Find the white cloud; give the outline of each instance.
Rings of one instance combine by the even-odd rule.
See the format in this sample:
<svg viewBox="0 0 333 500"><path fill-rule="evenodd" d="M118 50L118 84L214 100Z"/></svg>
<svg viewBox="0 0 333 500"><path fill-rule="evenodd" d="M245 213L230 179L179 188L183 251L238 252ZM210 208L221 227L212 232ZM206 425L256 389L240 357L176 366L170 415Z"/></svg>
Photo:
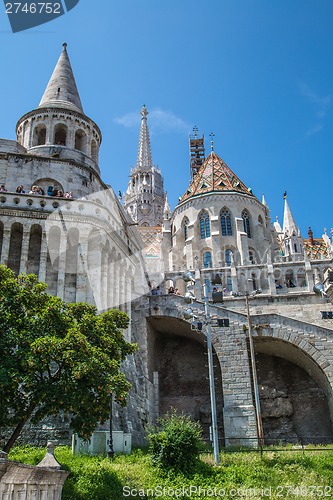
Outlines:
<svg viewBox="0 0 333 500"><path fill-rule="evenodd" d="M316 114L318 118L324 118L328 111L330 107L332 99L332 95L320 96L316 93L306 84L303 81L301 84L301 91L303 95L309 102L315 104Z"/></svg>
<svg viewBox="0 0 333 500"><path fill-rule="evenodd" d="M300 86L301 92L305 99L314 106L316 122L310 129L306 132L305 137L309 137L320 132L324 127L324 119L330 108L332 99L332 95L321 96L314 91L305 83L301 82Z"/></svg>
<svg viewBox="0 0 333 500"><path fill-rule="evenodd" d="M192 127L188 123L178 116L173 113L174 112L164 110L160 108L156 108L149 111L148 122L151 133L162 131L165 132L184 132L188 133ZM140 112L132 112L119 117L115 118L115 122L126 127L137 127L140 123Z"/></svg>

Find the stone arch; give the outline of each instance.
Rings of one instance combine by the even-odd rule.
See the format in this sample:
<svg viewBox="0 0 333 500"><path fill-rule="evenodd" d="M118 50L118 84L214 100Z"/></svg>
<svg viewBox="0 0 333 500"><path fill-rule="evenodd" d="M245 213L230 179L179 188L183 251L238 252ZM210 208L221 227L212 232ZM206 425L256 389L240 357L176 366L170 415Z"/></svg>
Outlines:
<svg viewBox="0 0 333 500"><path fill-rule="evenodd" d="M8 257L8 261L7 266L13 270L15 274L19 274L20 270L20 265L22 248L23 234L23 225L19 223L15 222L11 227L10 238L9 252Z"/></svg>
<svg viewBox="0 0 333 500"><path fill-rule="evenodd" d="M160 416L164 415L172 408L189 415L192 419L201 423L204 439L209 440L209 432L211 413L209 384L208 379L207 357L204 334L200 331L196 333L191 330L191 325L183 319L175 312L175 316L151 316L147 318L148 334L148 370L149 378L158 380L159 393L158 398ZM223 398L221 370L219 360L214 351L214 368L217 416L219 431L219 437L223 439Z"/></svg>
<svg viewBox="0 0 333 500"><path fill-rule="evenodd" d="M40 224L35 224L31 226L30 231L29 246L28 253L27 270L27 274L34 274L38 276L39 271L41 250L42 234L42 228Z"/></svg>
<svg viewBox="0 0 333 500"><path fill-rule="evenodd" d="M38 146L45 145L46 143L46 126L43 124L39 124L34 128L33 133L33 140L32 145L33 147Z"/></svg>
<svg viewBox="0 0 333 500"><path fill-rule="evenodd" d="M276 361L280 365L279 376L267 364L266 358L266 369L264 359L257 359L259 387L262 401L270 394L272 399L285 398L280 386L274 386L274 382L280 377L286 377L287 386L292 393L293 405L286 408L285 402L280 401L287 412L285 416L291 418L296 436L291 436L291 442L293 438L297 440L316 442L316 440L329 442L333 442L333 378L329 370L329 363L321 353L312 345L307 342L301 334L294 334L290 340L290 333L285 330L279 329L274 329L274 338L268 330L263 329L258 336L255 336L255 351L261 355L272 356L286 361ZM270 427L272 436L288 440L289 436L278 433L277 421L265 422L264 418L264 430ZM265 410L265 401L263 417L276 419L280 413L283 418L283 409L279 412L279 401L273 401L273 415ZM272 383L271 390L265 389L264 377L268 367L270 374L270 379ZM301 380L298 390L293 383L293 378ZM292 365L296 365L299 370L293 370ZM300 370L307 373L305 377ZM284 418L284 425L286 425L286 418ZM323 429L326 434L323 437Z"/></svg>
<svg viewBox="0 0 333 500"><path fill-rule="evenodd" d="M78 150L79 150L85 153L87 152L87 136L85 132L81 129L80 129L75 132L75 149Z"/></svg>
<svg viewBox="0 0 333 500"><path fill-rule="evenodd" d="M64 146L68 145L67 144L67 140L68 130L67 125L66 125L62 123L57 123L54 129L54 144Z"/></svg>
<svg viewBox="0 0 333 500"><path fill-rule="evenodd" d="M59 191L65 192L62 184L58 180L51 178L39 178L34 181L32 185L36 185L42 188L42 189L46 195L51 196L55 196L56 192Z"/></svg>

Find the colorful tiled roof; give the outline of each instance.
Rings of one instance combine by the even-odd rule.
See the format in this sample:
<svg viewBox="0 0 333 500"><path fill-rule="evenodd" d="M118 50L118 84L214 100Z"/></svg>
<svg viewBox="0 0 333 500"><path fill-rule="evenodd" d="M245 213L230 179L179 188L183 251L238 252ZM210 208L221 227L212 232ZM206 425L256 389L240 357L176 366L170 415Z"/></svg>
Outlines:
<svg viewBox="0 0 333 500"><path fill-rule="evenodd" d="M305 248L307 255L310 260L317 260L322 259L329 258L329 251L327 245L323 239L319 238L314 240L308 239L303 239L304 248Z"/></svg>
<svg viewBox="0 0 333 500"><path fill-rule="evenodd" d="M247 188L245 185L224 162L217 154L213 151L206 159L198 172L194 177L189 187L183 196L180 201L183 201L189 198L211 192L237 192L253 196L251 189Z"/></svg>
<svg viewBox="0 0 333 500"><path fill-rule="evenodd" d="M139 232L144 245L144 250L146 257L155 258L160 257L161 253L162 231L161 227L141 226L137 228Z"/></svg>

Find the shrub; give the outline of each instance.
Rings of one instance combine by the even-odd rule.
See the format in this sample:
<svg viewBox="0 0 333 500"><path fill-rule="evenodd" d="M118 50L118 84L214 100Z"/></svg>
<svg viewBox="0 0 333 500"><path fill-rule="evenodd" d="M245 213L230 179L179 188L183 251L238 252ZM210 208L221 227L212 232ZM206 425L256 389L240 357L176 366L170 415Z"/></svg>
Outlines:
<svg viewBox="0 0 333 500"><path fill-rule="evenodd" d="M148 437L153 464L161 468L178 470L183 472L188 471L194 466L197 461L199 453L203 446L201 437L202 431L199 423L191 421L190 417L184 414L179 415L173 410L158 421L158 426L151 429Z"/></svg>

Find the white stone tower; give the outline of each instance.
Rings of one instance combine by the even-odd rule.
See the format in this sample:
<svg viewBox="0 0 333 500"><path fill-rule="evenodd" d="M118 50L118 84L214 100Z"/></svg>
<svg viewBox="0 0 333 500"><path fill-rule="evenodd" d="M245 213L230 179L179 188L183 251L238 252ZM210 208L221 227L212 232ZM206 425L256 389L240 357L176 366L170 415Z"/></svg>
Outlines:
<svg viewBox="0 0 333 500"><path fill-rule="evenodd" d="M141 123L139 141L137 164L131 172L129 184L125 195L124 204L125 209L129 214L135 223L136 221L139 226L162 227L163 213L165 202L165 196L161 172L157 167L153 165L148 124L147 119L148 112L144 104L141 111Z"/></svg>
<svg viewBox="0 0 333 500"><path fill-rule="evenodd" d="M62 52L38 107L25 115L18 121L16 130L17 134L17 140L29 153L43 157L47 156L64 158L82 162L99 175L98 158L102 137L99 127L88 117L84 113L70 61L67 52L67 44L64 42Z"/></svg>

